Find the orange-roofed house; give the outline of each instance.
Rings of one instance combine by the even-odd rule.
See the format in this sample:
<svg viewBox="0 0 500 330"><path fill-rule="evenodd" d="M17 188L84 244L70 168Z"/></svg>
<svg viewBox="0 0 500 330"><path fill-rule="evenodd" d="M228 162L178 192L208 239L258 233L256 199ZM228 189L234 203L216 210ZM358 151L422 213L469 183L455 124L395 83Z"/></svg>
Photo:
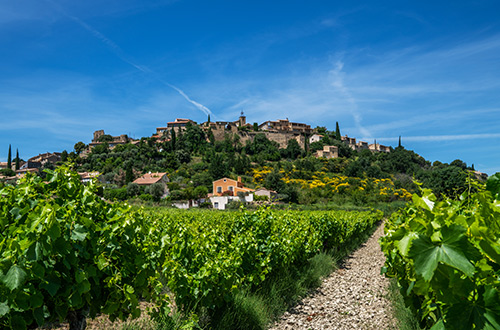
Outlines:
<svg viewBox="0 0 500 330"><path fill-rule="evenodd" d="M214 209L219 209L223 210L228 203L234 200L246 202L252 202L254 189L244 187L240 176L237 181L229 178L222 178L213 182L213 191L210 197L211 202Z"/></svg>
<svg viewBox="0 0 500 330"><path fill-rule="evenodd" d="M141 186L148 186L157 183L161 183L165 185L169 180L167 174L167 173L160 172L150 173L152 172L145 174L142 176L133 181L133 183L135 183Z"/></svg>

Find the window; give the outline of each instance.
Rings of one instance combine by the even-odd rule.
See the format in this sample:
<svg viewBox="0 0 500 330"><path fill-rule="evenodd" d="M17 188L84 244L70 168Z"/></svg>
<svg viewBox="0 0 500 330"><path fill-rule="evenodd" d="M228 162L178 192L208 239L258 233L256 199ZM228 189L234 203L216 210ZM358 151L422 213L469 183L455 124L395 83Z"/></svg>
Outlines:
<svg viewBox="0 0 500 330"><path fill-rule="evenodd" d="M234 191L234 190L233 186L229 186L228 189L230 191Z"/></svg>
<svg viewBox="0 0 500 330"><path fill-rule="evenodd" d="M214 202L214 208L217 209L218 209L219 203L218 202Z"/></svg>
<svg viewBox="0 0 500 330"><path fill-rule="evenodd" d="M222 180L225 182L228 180L226 179Z"/></svg>
<svg viewBox="0 0 500 330"><path fill-rule="evenodd" d="M217 193L222 193L222 187L218 186L217 189Z"/></svg>

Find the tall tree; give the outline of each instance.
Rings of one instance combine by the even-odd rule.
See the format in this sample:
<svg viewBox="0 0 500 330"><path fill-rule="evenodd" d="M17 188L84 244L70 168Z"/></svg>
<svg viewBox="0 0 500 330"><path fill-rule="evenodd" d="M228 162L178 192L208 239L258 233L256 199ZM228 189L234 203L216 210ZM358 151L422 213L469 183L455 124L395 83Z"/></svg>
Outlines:
<svg viewBox="0 0 500 330"><path fill-rule="evenodd" d="M9 144L8 156L7 161L7 168L10 169L11 169L12 165L11 152L11 145Z"/></svg>
<svg viewBox="0 0 500 330"><path fill-rule="evenodd" d="M74 149L77 155L81 155L79 154L86 149L86 147L85 143L84 143L80 141L78 142L74 145Z"/></svg>
<svg viewBox="0 0 500 330"><path fill-rule="evenodd" d="M66 162L68 159L68 152L65 150L64 149L61 153L61 160L62 162Z"/></svg>
<svg viewBox="0 0 500 330"><path fill-rule="evenodd" d="M399 139L398 148L401 148L402 147L401 142L401 136L399 136Z"/></svg>
<svg viewBox="0 0 500 330"><path fill-rule="evenodd" d="M16 171L19 170L20 166L20 162L18 149L16 149L16 153L15 166Z"/></svg>
<svg viewBox="0 0 500 330"><path fill-rule="evenodd" d="M129 164L126 169L125 178L125 184L127 184L133 181L134 180L133 169L132 171L132 166L133 165Z"/></svg>
<svg viewBox="0 0 500 330"><path fill-rule="evenodd" d="M171 150L175 151L176 147L176 134L174 129L172 126L171 133Z"/></svg>
<svg viewBox="0 0 500 330"><path fill-rule="evenodd" d="M338 120L336 123L336 133L335 138L339 141L341 141L341 135Z"/></svg>

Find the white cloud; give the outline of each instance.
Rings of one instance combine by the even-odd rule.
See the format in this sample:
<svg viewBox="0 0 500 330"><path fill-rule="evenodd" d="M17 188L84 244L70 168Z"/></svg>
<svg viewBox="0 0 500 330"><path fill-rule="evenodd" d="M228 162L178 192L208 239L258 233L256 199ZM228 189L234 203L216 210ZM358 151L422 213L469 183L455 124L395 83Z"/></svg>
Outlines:
<svg viewBox="0 0 500 330"><path fill-rule="evenodd" d="M500 138L500 133L485 133L483 134L469 134L447 135L440 135L418 136L404 136L404 141L417 142L430 142L447 141L470 140L476 140L495 139ZM389 141L393 142L398 140L398 137L384 137L377 139L383 141Z"/></svg>

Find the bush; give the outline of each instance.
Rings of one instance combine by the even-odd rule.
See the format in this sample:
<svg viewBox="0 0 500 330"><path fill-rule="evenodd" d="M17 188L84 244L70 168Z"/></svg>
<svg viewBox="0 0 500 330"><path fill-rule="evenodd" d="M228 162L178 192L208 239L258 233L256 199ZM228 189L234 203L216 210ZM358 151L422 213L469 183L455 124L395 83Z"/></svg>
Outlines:
<svg viewBox="0 0 500 330"><path fill-rule="evenodd" d="M149 194L144 194L146 193L142 194L138 196L139 198L140 199L144 201L151 201L153 199L151 195Z"/></svg>
<svg viewBox="0 0 500 330"><path fill-rule="evenodd" d="M268 196L264 196L254 195L254 201L269 201L269 200Z"/></svg>
<svg viewBox="0 0 500 330"><path fill-rule="evenodd" d="M5 169L1 169L0 171L0 175L5 175L3 176L11 177L16 175L16 172L14 170L7 168Z"/></svg>
<svg viewBox="0 0 500 330"><path fill-rule="evenodd" d="M149 193L152 197L154 201L159 201L165 192L165 188L163 184L159 183L156 183L148 187L148 191Z"/></svg>
<svg viewBox="0 0 500 330"><path fill-rule="evenodd" d="M117 189L104 189L104 198L108 200L118 200L122 201L127 200L128 197L127 188L119 188Z"/></svg>
<svg viewBox="0 0 500 330"><path fill-rule="evenodd" d="M132 182L128 184L126 190L127 188L127 194L130 196L136 196L140 194L141 190L140 186L136 183L132 183Z"/></svg>
<svg viewBox="0 0 500 330"><path fill-rule="evenodd" d="M178 201L176 200L181 200L185 199L185 195L183 191L181 190L173 190L170 192L170 196L171 200Z"/></svg>

